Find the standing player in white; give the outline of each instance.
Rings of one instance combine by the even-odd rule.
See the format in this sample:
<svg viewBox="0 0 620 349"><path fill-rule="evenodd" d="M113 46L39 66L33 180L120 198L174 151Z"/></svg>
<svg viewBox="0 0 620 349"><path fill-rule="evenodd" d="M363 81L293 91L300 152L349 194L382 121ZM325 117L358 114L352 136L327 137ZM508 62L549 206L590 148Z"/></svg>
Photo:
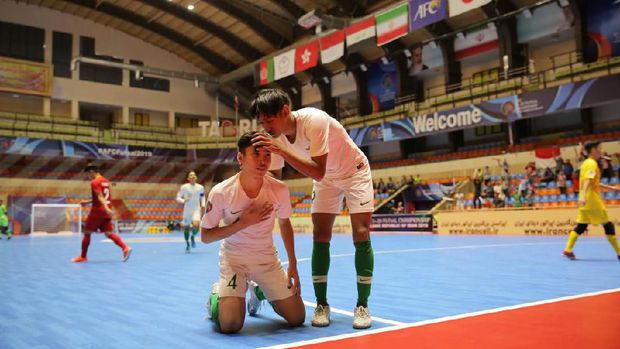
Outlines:
<svg viewBox="0 0 620 349"><path fill-rule="evenodd" d="M299 326L305 321L305 308L300 295L301 291L295 253L293 229L289 217L292 211L289 191L284 183L266 174L271 161L270 152L264 147L253 146L251 142L257 132L249 132L239 137L237 159L241 168L239 173L213 187L209 194L206 212L202 219L201 228L201 240L206 243L222 240L220 251L220 272L219 281L215 283L209 299L208 310L209 316L222 333L236 333L243 327L245 315L245 297L249 280L253 280L261 287L251 287L252 297L264 298L268 299L276 312L284 318L290 326ZM288 259L288 271L284 271L273 242L273 229L276 216L279 220L279 224ZM248 312L253 313L248 302ZM223 218L224 226L219 224Z"/></svg>
<svg viewBox="0 0 620 349"><path fill-rule="evenodd" d="M197 178L195 171L190 171L187 175L187 179L188 183L182 185L176 197L177 202L184 204L182 225L184 232L184 236L186 244L186 253L190 253L190 229L192 230L191 237L191 248L196 248L195 237L199 230L201 215L204 210L205 204L205 190L203 186L197 183L196 184Z"/></svg>
<svg viewBox="0 0 620 349"><path fill-rule="evenodd" d="M367 304L370 293L374 266L374 256L370 240L369 229L374 208L374 193L370 167L366 157L349 136L343 126L336 120L323 111L315 108L305 108L295 111L290 110L291 103L287 93L277 89L266 89L258 92L251 103L250 110L251 115L257 118L269 135L259 133L253 140L255 146L264 146L274 154L271 169L276 176L281 176L281 170L285 161L301 173L313 179L313 201L312 206L313 236L312 269L313 283L317 304L311 325L321 327L330 325L330 310L327 300L327 277L330 261L329 250L335 216L341 212L341 205L344 197L350 213L355 251L355 266L357 274L357 302L354 312L353 328L359 329L371 327L371 319Z"/></svg>

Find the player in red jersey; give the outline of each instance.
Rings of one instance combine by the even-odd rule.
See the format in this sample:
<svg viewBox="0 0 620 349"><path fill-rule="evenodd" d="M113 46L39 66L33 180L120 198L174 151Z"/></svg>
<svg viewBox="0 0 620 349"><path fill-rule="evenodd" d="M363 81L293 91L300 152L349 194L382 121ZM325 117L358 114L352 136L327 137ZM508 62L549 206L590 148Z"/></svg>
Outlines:
<svg viewBox="0 0 620 349"><path fill-rule="evenodd" d="M102 232L117 245L122 248L123 254L123 263L129 259L132 249L124 244L120 236L113 233L113 229L112 220L113 212L111 208L111 203L110 182L100 174L98 166L89 163L84 170L88 175L91 180L91 184L92 200L83 201L82 204L92 202L92 207L86 220L81 249L81 255L72 259L73 262L80 263L87 262L87 253L91 238L91 233L96 232L98 230Z"/></svg>

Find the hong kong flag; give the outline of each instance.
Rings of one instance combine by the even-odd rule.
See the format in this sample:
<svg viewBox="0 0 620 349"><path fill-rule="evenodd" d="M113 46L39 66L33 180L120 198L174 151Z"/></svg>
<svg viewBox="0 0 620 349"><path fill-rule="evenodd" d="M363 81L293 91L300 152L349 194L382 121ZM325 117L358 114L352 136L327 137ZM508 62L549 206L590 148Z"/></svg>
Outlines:
<svg viewBox="0 0 620 349"><path fill-rule="evenodd" d="M296 48L295 57L295 72L297 73L308 69L313 67L317 65L319 56L319 52L318 39L307 44L300 46Z"/></svg>

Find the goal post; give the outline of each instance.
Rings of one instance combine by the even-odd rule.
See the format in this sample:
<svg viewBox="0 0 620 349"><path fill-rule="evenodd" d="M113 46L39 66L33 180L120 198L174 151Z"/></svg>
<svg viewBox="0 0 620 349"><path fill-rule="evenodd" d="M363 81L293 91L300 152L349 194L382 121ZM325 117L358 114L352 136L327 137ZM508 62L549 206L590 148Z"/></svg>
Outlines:
<svg viewBox="0 0 620 349"><path fill-rule="evenodd" d="M33 204L31 214L31 234L59 234L82 233L82 214L81 205L77 204Z"/></svg>

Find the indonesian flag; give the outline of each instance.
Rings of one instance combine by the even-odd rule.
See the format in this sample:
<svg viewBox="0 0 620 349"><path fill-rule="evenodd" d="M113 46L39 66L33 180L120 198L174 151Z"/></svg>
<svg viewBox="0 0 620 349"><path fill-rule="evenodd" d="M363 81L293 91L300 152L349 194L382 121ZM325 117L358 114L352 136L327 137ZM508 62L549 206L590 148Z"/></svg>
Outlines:
<svg viewBox="0 0 620 349"><path fill-rule="evenodd" d="M408 33L408 3L404 3L401 5L393 8L381 13L376 16L376 25L377 45L381 46L405 35Z"/></svg>
<svg viewBox="0 0 620 349"><path fill-rule="evenodd" d="M375 17L369 17L351 25L345 29L346 33L346 45L349 52L353 52L358 50L360 46L363 46L366 42L370 42L375 35Z"/></svg>
<svg viewBox="0 0 620 349"><path fill-rule="evenodd" d="M344 50L345 30L340 30L320 38L321 58L321 63L326 64L332 62L338 59L344 55Z"/></svg>
<svg viewBox="0 0 620 349"><path fill-rule="evenodd" d="M273 81L274 79L274 70L273 59L271 58L259 62L259 79L260 85L265 85Z"/></svg>
<svg viewBox="0 0 620 349"><path fill-rule="evenodd" d="M273 58L274 66L274 79L277 80L295 74L295 69L294 65L295 61L295 48L276 56Z"/></svg>
<svg viewBox="0 0 620 349"><path fill-rule="evenodd" d="M456 16L487 4L491 2L491 0L449 0L449 13L450 17Z"/></svg>
<svg viewBox="0 0 620 349"><path fill-rule="evenodd" d="M544 170L546 168L554 169L556 167L556 163L555 159L561 155L559 146L554 146L552 147L535 149L534 151L536 159L536 167Z"/></svg>
<svg viewBox="0 0 620 349"><path fill-rule="evenodd" d="M295 73L300 72L306 70L315 66L318 64L318 58L319 54L318 41L316 40L307 44L297 47L295 51Z"/></svg>

